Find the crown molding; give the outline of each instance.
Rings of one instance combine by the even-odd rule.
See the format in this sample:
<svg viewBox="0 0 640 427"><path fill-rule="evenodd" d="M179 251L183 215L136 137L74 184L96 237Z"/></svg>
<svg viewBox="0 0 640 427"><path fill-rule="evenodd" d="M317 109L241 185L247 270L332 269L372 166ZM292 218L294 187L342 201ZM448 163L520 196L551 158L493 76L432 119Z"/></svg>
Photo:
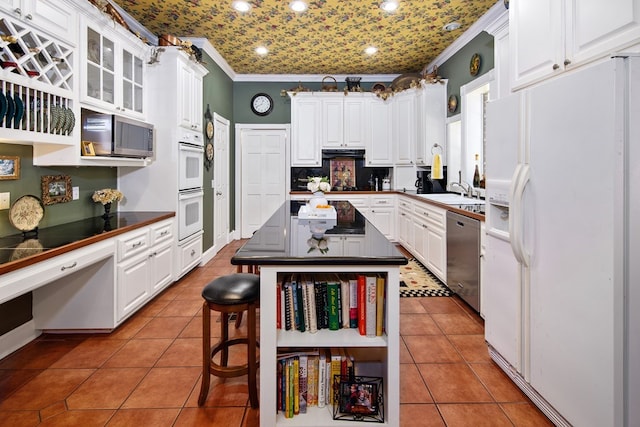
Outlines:
<svg viewBox="0 0 640 427"><path fill-rule="evenodd" d="M289 74L240 74L233 80L239 82L320 82L328 75L324 74L297 74L293 75ZM360 75L361 79L361 82L379 82L392 81L400 74L372 74L370 75ZM346 77L352 76L354 75L331 75L338 81L345 81Z"/></svg>
<svg viewBox="0 0 640 427"><path fill-rule="evenodd" d="M490 9L473 24L439 55L423 69L423 73L427 73L429 69L433 69L434 66L438 67L444 63L479 34L495 22L501 19L505 13L506 9L503 0L498 0Z"/></svg>
<svg viewBox="0 0 640 427"><path fill-rule="evenodd" d="M185 37L184 40L188 39L195 45L209 55L213 60L228 76L231 80L235 81L237 76L237 75L233 69L222 56L213 46L208 39L204 38Z"/></svg>

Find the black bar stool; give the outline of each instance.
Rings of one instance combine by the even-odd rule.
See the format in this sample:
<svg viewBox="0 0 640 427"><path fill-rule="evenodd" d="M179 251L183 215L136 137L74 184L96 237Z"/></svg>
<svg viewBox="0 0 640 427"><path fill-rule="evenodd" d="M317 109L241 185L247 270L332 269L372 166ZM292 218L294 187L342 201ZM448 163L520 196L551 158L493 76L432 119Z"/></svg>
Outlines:
<svg viewBox="0 0 640 427"><path fill-rule="evenodd" d="M250 404L252 408L258 408L257 375L257 370L259 366L256 350L259 346L257 335L256 312L259 307L260 291L260 280L258 275L247 273L236 273L215 279L205 286L202 293L204 299L203 308L203 375L198 405L202 406L206 400L208 394L211 374L223 378L237 377L247 374ZM247 336L230 339L228 330L229 314L234 313L241 313L247 310ZM247 344L247 364L235 366L227 366L229 347L240 344ZM221 339L215 346L211 347L211 311L221 312ZM219 365L213 361L217 353L221 353Z"/></svg>

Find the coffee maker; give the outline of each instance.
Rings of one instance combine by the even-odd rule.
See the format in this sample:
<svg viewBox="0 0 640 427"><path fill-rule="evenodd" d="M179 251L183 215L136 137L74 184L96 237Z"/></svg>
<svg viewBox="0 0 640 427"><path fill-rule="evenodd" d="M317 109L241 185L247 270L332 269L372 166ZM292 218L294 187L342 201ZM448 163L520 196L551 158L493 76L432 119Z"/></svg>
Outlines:
<svg viewBox="0 0 640 427"><path fill-rule="evenodd" d="M417 194L426 194L432 192L433 185L430 179L430 171L422 170L417 170L417 178L415 183Z"/></svg>

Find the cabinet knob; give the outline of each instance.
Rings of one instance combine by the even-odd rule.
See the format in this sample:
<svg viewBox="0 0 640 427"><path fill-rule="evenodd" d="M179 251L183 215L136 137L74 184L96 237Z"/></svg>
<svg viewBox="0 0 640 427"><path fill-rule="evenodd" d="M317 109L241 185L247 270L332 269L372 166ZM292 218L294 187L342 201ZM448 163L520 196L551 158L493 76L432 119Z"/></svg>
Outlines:
<svg viewBox="0 0 640 427"><path fill-rule="evenodd" d="M558 64L554 64L552 68L554 70L555 70L559 69L559 65Z"/></svg>
<svg viewBox="0 0 640 427"><path fill-rule="evenodd" d="M73 262L71 265L67 266L62 266L60 270L63 271L67 269L70 269L76 267L77 263L78 262Z"/></svg>
<svg viewBox="0 0 640 427"><path fill-rule="evenodd" d="M192 258L194 256L196 252L194 251L196 250L192 249L191 254Z"/></svg>
<svg viewBox="0 0 640 427"><path fill-rule="evenodd" d="M571 62L569 59L565 59L564 61L564 65L567 66L572 63Z"/></svg>
<svg viewBox="0 0 640 427"><path fill-rule="evenodd" d="M32 20L32 15L30 14L28 14L24 17L28 20Z"/></svg>
<svg viewBox="0 0 640 427"><path fill-rule="evenodd" d="M22 15L22 10L20 8L16 8L15 10L14 8L14 12L18 15Z"/></svg>

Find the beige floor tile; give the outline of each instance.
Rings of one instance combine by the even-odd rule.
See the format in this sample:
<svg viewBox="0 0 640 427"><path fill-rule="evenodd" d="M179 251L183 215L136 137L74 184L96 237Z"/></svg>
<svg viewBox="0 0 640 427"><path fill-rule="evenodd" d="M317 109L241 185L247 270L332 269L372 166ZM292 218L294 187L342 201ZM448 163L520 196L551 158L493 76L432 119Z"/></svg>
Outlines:
<svg viewBox="0 0 640 427"><path fill-rule="evenodd" d="M415 363L459 363L464 361L459 353L449 341L447 337L442 335L415 336L411 335L403 337L410 353Z"/></svg>
<svg viewBox="0 0 640 427"><path fill-rule="evenodd" d="M76 390L66 399L69 410L78 409L118 409L149 371L149 368L115 368L113 369L102 369L98 370L90 377Z"/></svg>

